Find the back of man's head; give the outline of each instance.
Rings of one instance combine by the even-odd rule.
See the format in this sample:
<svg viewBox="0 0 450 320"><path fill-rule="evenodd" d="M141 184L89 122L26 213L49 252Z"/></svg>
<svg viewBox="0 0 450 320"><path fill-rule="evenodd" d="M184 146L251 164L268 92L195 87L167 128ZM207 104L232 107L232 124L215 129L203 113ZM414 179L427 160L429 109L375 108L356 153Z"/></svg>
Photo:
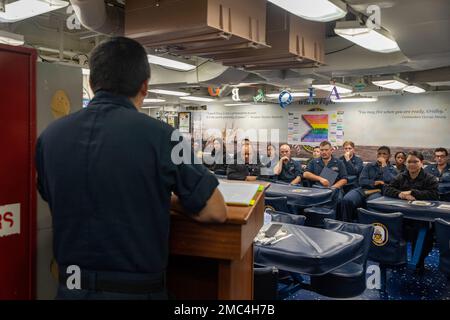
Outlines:
<svg viewBox="0 0 450 320"><path fill-rule="evenodd" d="M138 93L144 82L150 78L150 67L145 49L137 41L123 37L114 37L101 43L93 49L89 60L90 74L90 84L93 91L96 92L100 90L104 90L112 93L129 97L135 97Z"/></svg>

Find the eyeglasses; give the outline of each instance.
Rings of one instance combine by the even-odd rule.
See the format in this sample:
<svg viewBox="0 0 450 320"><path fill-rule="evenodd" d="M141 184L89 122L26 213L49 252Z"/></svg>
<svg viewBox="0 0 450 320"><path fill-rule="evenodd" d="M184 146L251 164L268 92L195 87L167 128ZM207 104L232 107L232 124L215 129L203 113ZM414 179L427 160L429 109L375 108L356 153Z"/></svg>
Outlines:
<svg viewBox="0 0 450 320"><path fill-rule="evenodd" d="M444 158L448 156L445 155L435 155L436 158Z"/></svg>

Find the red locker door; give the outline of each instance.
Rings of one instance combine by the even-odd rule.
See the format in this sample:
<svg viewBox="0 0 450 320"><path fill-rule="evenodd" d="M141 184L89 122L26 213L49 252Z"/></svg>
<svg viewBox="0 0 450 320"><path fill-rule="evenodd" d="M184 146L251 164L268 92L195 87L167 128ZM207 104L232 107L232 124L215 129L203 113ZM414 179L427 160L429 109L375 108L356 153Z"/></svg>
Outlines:
<svg viewBox="0 0 450 320"><path fill-rule="evenodd" d="M0 45L0 299L33 299L35 295L36 195L35 186L34 151L36 131L35 114L35 72L36 56L34 50Z"/></svg>

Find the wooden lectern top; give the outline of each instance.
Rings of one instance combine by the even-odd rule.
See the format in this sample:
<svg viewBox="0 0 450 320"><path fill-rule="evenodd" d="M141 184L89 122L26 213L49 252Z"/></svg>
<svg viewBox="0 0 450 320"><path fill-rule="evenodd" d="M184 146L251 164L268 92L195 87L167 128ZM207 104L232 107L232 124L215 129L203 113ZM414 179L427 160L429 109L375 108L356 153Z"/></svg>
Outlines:
<svg viewBox="0 0 450 320"><path fill-rule="evenodd" d="M252 244L254 238L263 224L264 200L264 192L258 191L254 196L255 203L251 206L227 206L227 219L225 223L221 224L212 224L200 223L180 213L171 212L170 253L175 254L224 259L240 259ZM263 185L267 188L269 183L261 181L249 182Z"/></svg>

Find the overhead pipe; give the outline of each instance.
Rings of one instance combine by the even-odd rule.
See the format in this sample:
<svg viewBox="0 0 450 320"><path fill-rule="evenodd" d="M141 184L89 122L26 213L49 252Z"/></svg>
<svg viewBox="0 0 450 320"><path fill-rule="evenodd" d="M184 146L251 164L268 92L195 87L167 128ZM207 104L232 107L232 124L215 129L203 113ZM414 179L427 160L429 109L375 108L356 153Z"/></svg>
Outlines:
<svg viewBox="0 0 450 320"><path fill-rule="evenodd" d="M124 35L124 12L122 8L105 4L104 0L69 0L74 9L76 15L83 26L92 31L111 36L119 36Z"/></svg>

